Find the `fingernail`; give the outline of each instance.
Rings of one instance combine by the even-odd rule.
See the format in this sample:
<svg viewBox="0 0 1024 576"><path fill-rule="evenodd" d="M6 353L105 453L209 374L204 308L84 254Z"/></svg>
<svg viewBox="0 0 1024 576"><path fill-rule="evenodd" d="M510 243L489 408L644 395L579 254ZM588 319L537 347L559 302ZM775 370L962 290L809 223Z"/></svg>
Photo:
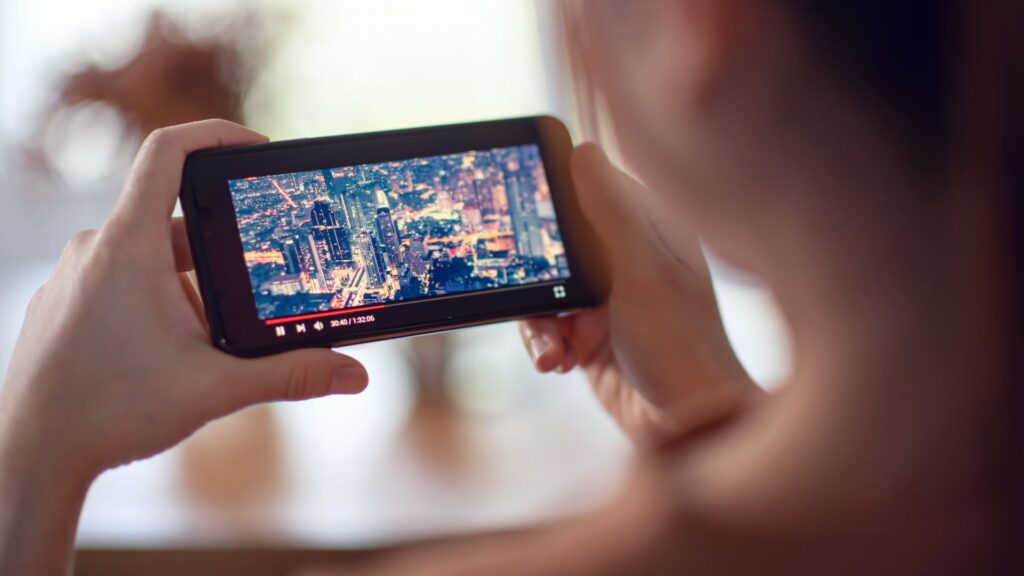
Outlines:
<svg viewBox="0 0 1024 576"><path fill-rule="evenodd" d="M332 376L332 389L335 393L346 394L355 394L364 390L367 384L367 376L365 371L360 365L345 365L334 369Z"/></svg>
<svg viewBox="0 0 1024 576"><path fill-rule="evenodd" d="M532 357L535 361L541 357L551 346L549 341L543 334L538 336L535 336L530 339L530 349Z"/></svg>

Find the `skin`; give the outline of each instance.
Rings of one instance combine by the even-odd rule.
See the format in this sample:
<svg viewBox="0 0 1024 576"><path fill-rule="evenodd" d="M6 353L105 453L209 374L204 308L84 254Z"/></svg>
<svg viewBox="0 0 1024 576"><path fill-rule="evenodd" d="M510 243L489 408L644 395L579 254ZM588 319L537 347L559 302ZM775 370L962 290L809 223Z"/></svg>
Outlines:
<svg viewBox="0 0 1024 576"><path fill-rule="evenodd" d="M535 319L520 323L520 334L539 372L566 372L578 366L586 374L599 400L638 445L650 448L729 416L739 404L758 401L763 395L738 362L728 342L716 304L708 270L696 237L686 238L680 249L671 249L647 213L627 200L648 193L641 184L614 167L598 147L586 144L575 150L570 164L575 185L582 191L585 216L599 230L615 230L615 237L603 237L612 266L612 287L609 297L600 307L567 317Z"/></svg>
<svg viewBox="0 0 1024 576"><path fill-rule="evenodd" d="M613 253L613 292L604 307L571 318L532 320L521 327L526 346L540 371L582 368L604 405L640 444L633 476L615 500L591 514L523 533L501 534L405 550L360 574L470 575L785 574L927 574L1016 573L1020 567L1015 424L1017 403L1007 357L1007 255L1003 251L989 127L999 124L982 78L970 71L970 108L954 112L968 146L949 161L923 167L910 158L910 138L808 39L784 3L737 0L589 0L576 9L590 12L581 41L625 159L650 187L630 182L590 146L576 151L573 168L584 210ZM761 276L780 305L793 339L793 373L781 392L767 398L752 391L718 343L721 334L695 237L733 265ZM967 54L963 64L972 71L984 69ZM307 574L336 574L327 566Z"/></svg>
<svg viewBox="0 0 1024 576"><path fill-rule="evenodd" d="M183 272L192 268L180 223L172 220L185 154L196 149L264 142L266 137L219 119L155 131L142 147L115 212L100 230L79 233L67 246L55 271L31 302L0 397L0 567L1 574L62 574L68 571L77 519L88 486L104 470L157 454L183 440L207 422L259 402L306 399L332 394L359 393L367 384L366 370L351 358L325 350L307 350L256 360L241 360L213 349L198 309L199 301Z"/></svg>
<svg viewBox="0 0 1024 576"><path fill-rule="evenodd" d="M585 213L610 246L613 284L606 305L571 318L532 320L522 326L524 342L540 371L582 369L602 402L640 447L631 477L617 498L589 514L532 530L410 549L364 570L368 574L608 575L629 574L969 574L1018 572L1016 487L1013 380L1003 369L1007 347L1001 305L1008 297L987 154L958 153L956 163L921 167L905 154L911 142L809 42L783 3L742 0L590 1L602 11L588 23L590 55L624 156L646 187L621 174L591 145L576 150L572 167ZM46 574L64 569L83 488L97 470L162 450L211 417L271 396L217 404L213 391L245 389L231 359L213 360L199 325L182 329L189 308L173 274L168 217L183 153L180 145L170 147L163 171L138 170L112 223L93 240L119 251L116 283L147 283L152 290L125 290L110 305L74 305L97 290L75 256L58 273L46 308L60 311L66 331L49 333L28 322L5 390L0 481L0 572ZM794 342L793 374L780 393L764 396L750 384L725 341L697 238L722 258L765 279L784 313ZM99 307L107 314L152 292L177 293L178 314L163 313L164 302L141 303L100 338L81 319ZM324 370L314 384L273 389L329 391L326 364L348 362L323 351L275 374L245 373L270 389L275 376ZM79 401L56 413L58 383L91 400L100 390L107 402ZM218 386L196 384L201 359L220 365ZM975 104L968 126L993 126L995 107ZM73 344L102 347L76 364ZM116 335L149 316L155 329ZM139 162L160 164L160 150L146 150ZM150 226L138 226L137 214L150 213ZM310 574L333 574L332 569L311 567Z"/></svg>

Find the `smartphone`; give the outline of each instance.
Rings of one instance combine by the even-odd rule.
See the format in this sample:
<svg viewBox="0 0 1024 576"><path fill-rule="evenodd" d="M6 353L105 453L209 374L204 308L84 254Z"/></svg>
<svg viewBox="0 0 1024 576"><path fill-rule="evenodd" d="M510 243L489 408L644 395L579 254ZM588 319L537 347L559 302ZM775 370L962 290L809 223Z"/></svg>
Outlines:
<svg viewBox="0 0 1024 576"><path fill-rule="evenodd" d="M552 117L530 117L488 122L279 142L252 146L204 150L189 155L184 166L181 199L198 282L214 345L230 353L248 357L313 346L332 347L592 307L601 301L604 282L596 238L581 215L568 167L572 144L564 125Z"/></svg>

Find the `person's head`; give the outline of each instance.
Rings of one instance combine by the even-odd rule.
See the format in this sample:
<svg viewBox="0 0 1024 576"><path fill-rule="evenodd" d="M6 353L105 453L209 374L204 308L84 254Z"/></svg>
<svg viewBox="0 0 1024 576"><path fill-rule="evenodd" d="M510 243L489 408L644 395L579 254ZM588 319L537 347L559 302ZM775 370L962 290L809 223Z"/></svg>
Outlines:
<svg viewBox="0 0 1024 576"><path fill-rule="evenodd" d="M955 113L967 50L972 2L952 0L838 0L568 0L564 6L575 70L583 79L584 107L599 100L626 161L653 188L651 212L672 219L685 218L723 257L745 268L764 273L779 232L780 219L816 221L827 231L837 218L870 219L880 208L890 215L917 211L940 200L957 128ZM869 230L871 221L857 223Z"/></svg>

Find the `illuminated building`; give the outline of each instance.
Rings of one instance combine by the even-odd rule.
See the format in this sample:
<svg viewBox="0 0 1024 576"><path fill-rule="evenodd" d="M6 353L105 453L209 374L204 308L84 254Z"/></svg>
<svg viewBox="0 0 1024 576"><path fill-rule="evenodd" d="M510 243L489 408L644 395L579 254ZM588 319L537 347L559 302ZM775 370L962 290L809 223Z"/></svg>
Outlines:
<svg viewBox="0 0 1024 576"><path fill-rule="evenodd" d="M541 258L545 255L537 216L536 201L534 194L528 192L533 189L528 185L528 178L518 173L506 175L506 186L508 199L509 211L511 218L517 253L522 259Z"/></svg>
<svg viewBox="0 0 1024 576"><path fill-rule="evenodd" d="M316 275L315 278L315 283L317 290L321 292L327 290L327 283L323 267L321 262L319 249L316 244L316 241L313 235L309 235L307 238L310 247Z"/></svg>
<svg viewBox="0 0 1024 576"><path fill-rule="evenodd" d="M400 255L398 234L389 208L385 206L377 208L376 229L381 246L384 250L386 264L393 274L397 275L400 262Z"/></svg>
<svg viewBox="0 0 1024 576"><path fill-rule="evenodd" d="M233 180L228 182L259 317L269 318L521 284L570 276L538 149L531 145L432 157Z"/></svg>
<svg viewBox="0 0 1024 576"><path fill-rule="evenodd" d="M301 277L297 274L290 274L276 277L266 282L262 285L261 290L268 292L271 296L291 296L300 292L302 287L301 282Z"/></svg>
<svg viewBox="0 0 1024 576"><path fill-rule="evenodd" d="M322 200L315 200L310 214L310 218L315 238L325 244L332 260L339 261L351 259L351 252L346 232L338 222L334 215L329 202Z"/></svg>
<svg viewBox="0 0 1024 576"><path fill-rule="evenodd" d="M366 275L368 287L375 289L379 288L383 285L384 280L381 268L378 263L377 252L375 248L373 239L369 233L365 231L359 234L357 242L358 250L358 257L359 261L362 265Z"/></svg>
<svg viewBox="0 0 1024 576"><path fill-rule="evenodd" d="M346 232L353 229L351 218L348 207L348 202L343 192L338 186L333 174L332 170L321 170L324 181L326 190L330 198L333 199L337 206L336 214L340 215L341 219L340 224Z"/></svg>
<svg viewBox="0 0 1024 576"><path fill-rule="evenodd" d="M286 268L287 274L299 274L304 271L298 249L293 239L289 238L282 243L282 251Z"/></svg>
<svg viewBox="0 0 1024 576"><path fill-rule="evenodd" d="M418 276L422 276L426 274L430 266L429 257L424 248L422 239L411 239L409 242L404 254L406 263L411 273Z"/></svg>

